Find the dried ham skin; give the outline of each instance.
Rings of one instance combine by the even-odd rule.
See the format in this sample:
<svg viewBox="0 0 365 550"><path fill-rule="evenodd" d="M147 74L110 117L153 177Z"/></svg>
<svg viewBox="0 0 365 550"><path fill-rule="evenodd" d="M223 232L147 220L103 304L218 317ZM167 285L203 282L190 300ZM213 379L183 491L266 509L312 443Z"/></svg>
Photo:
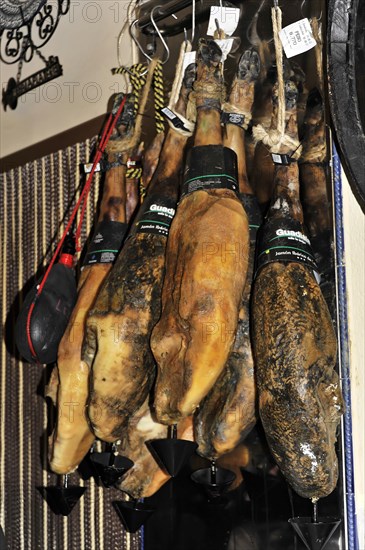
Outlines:
<svg viewBox="0 0 365 550"><path fill-rule="evenodd" d="M224 367L236 332L240 303L247 273L249 242L248 221L242 205L233 191L225 189L197 190L181 200L170 231L167 248L166 272L162 296L162 316L152 332L151 347L158 366L154 405L158 421L168 424L175 423L181 418L192 414L216 381Z"/></svg>
<svg viewBox="0 0 365 550"><path fill-rule="evenodd" d="M317 283L307 267L298 263L281 263L275 262L263 267L255 282L253 297L253 330L260 412L266 435L271 451L281 470L295 491L303 497L320 498L331 493L337 482L338 468L335 450L336 433L343 407L338 375L335 370L337 343L328 309Z"/></svg>

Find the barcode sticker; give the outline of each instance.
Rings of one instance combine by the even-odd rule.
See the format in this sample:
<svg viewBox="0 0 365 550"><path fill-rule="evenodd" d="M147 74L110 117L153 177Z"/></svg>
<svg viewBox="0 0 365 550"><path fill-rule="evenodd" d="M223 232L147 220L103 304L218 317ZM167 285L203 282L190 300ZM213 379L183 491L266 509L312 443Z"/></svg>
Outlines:
<svg viewBox="0 0 365 550"><path fill-rule="evenodd" d="M226 36L231 36L237 28L239 22L240 16L240 8L225 7L215 6L211 6L210 17L207 31L207 35L213 36L217 29L216 20L217 20L220 29L223 30Z"/></svg>
<svg viewBox="0 0 365 550"><path fill-rule="evenodd" d="M222 52L222 61L223 63L226 59L233 46L234 38L230 38L228 39L218 40L218 39L214 41L218 44Z"/></svg>
<svg viewBox="0 0 365 550"><path fill-rule="evenodd" d="M183 66L182 71L184 75L184 73L186 68L191 64L196 62L196 51L192 51L184 54Z"/></svg>
<svg viewBox="0 0 365 550"><path fill-rule="evenodd" d="M287 59L312 49L317 44L313 36L311 26L307 17L283 28L280 32L280 37Z"/></svg>
<svg viewBox="0 0 365 550"><path fill-rule="evenodd" d="M272 156L273 162L278 164L282 164L282 160L280 155L276 154L273 153Z"/></svg>

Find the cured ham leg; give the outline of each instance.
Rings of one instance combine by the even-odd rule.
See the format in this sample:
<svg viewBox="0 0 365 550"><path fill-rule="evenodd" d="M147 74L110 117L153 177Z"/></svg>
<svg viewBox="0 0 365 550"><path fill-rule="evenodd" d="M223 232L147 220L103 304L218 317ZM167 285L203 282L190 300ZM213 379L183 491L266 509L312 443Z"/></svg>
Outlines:
<svg viewBox="0 0 365 550"><path fill-rule="evenodd" d="M49 457L51 470L59 474L69 473L75 469L89 450L94 440L94 435L90 429L85 410L88 396L89 368L81 358L81 351L87 312L93 303L100 287L111 267L117 252L95 252L94 242L95 238L110 242L117 243L117 249L121 247L126 228L126 195L125 166L116 166L107 171L105 179L97 229L94 240L86 256L86 263L82 270L78 286L78 298L67 328L59 345L57 365L54 369L50 385L49 395L54 394L57 387L57 421L55 429L49 440ZM131 125L130 110L127 105L121 116L121 123L119 127L126 138L133 129ZM126 150L123 155L125 164L130 151ZM88 264L88 260L95 256L95 263ZM128 100L129 106L133 107L133 102Z"/></svg>
<svg viewBox="0 0 365 550"><path fill-rule="evenodd" d="M335 296L333 288L334 270L333 233L331 215L331 203L330 192L328 188L328 162L325 117L322 97L318 89L313 89L309 95L305 120L305 131L303 139L303 148L299 164L301 187L301 197L305 224L308 229L321 278L320 287L329 307L332 316L335 317Z"/></svg>
<svg viewBox="0 0 365 550"><path fill-rule="evenodd" d="M327 152L325 126L323 101L319 91L315 88L309 95L305 120L305 131L303 139L303 148L300 160L299 159L300 176L302 183L301 196L303 207L305 223L312 238L331 230L330 200L327 188L326 162L327 158Z"/></svg>
<svg viewBox="0 0 365 550"><path fill-rule="evenodd" d="M295 161L288 165L275 167L275 192L261 236L262 249L258 249L258 273L255 281L253 295L253 340L259 399L260 415L271 451L279 467L290 484L299 495L315 499L328 495L335 487L338 474L337 458L335 451L336 432L343 406L338 376L334 369L336 361L336 339L328 309L313 273L312 261L303 228L303 216L299 196L298 166ZM286 82L286 134L293 139L297 139L296 107L296 89L294 83ZM283 145L278 153L289 154L289 150ZM262 258L268 259L269 263L259 264ZM298 257L304 258L304 263L299 263Z"/></svg>
<svg viewBox="0 0 365 550"><path fill-rule="evenodd" d="M147 399L143 405L133 417L130 423L127 437L123 439L118 449L120 454L129 458L134 462L134 466L124 475L121 481L118 485L119 489L127 493L133 498L137 499L151 496L160 489L163 484L170 479L170 476L160 468L151 453L148 447L148 441L167 437L167 427L156 422L153 417L150 406ZM193 441L193 434L192 417L188 417L179 424L177 428L177 437L186 440Z"/></svg>
<svg viewBox="0 0 365 550"><path fill-rule="evenodd" d="M221 51L215 42L201 40L197 54L197 81L193 84L197 111L197 127L193 151L194 161L205 164L199 175L191 163L184 187L187 192L181 200L168 238L166 269L162 297L162 316L152 332L151 347L158 366L154 404L157 418L161 423L176 424L181 418L192 414L218 378L224 367L236 332L239 308L247 271L249 241L247 216L236 194L229 185L234 178L227 183L220 175L216 180L216 173L225 174L227 166L222 160L223 152L219 110L221 105L222 87L220 60Z"/></svg>
<svg viewBox="0 0 365 550"><path fill-rule="evenodd" d="M143 160L143 171L142 176L143 184L146 189L151 181L155 171L158 165L159 160L161 151L165 137L165 132L160 132L156 134L156 135L150 145L147 149L144 155Z"/></svg>
<svg viewBox="0 0 365 550"><path fill-rule="evenodd" d="M88 410L95 435L106 441L114 441L122 436L134 414L140 409L148 395L155 377L155 367L149 344L150 333L160 314L160 297L164 272L166 239L169 225L175 212L179 189L179 171L181 167L187 137L170 128L164 143L159 164L128 238L112 270L103 285L94 306L88 315L83 357L91 370L91 392ZM186 72L177 107L178 112L185 112L187 100L195 73L193 66L189 66Z"/></svg>
<svg viewBox="0 0 365 550"><path fill-rule="evenodd" d="M224 370L211 390L201 404L194 419L195 437L199 446L198 454L215 461L219 456L233 450L256 423L256 395L253 359L251 350L249 308L253 270L257 226L260 221L260 211L247 178L245 159L245 141L244 128L236 124L228 123L225 131L224 144L236 152L238 160L238 174L241 197L247 208L250 226L250 249L247 278L243 293L235 340ZM250 113L253 104L255 81L259 75L260 67L259 57L254 50L248 50L241 57L236 78L233 83L227 108L231 105L236 113Z"/></svg>

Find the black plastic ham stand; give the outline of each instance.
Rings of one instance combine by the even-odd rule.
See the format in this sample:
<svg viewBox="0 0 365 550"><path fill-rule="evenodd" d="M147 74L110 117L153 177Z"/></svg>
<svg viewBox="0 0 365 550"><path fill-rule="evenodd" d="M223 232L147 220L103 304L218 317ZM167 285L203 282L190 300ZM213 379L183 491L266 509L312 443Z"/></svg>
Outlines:
<svg viewBox="0 0 365 550"><path fill-rule="evenodd" d="M333 517L326 517L318 518L318 503L317 501L313 503L313 514L312 518L308 517L295 517L288 520L297 534L303 542L308 550L323 550L331 538L333 534L342 521Z"/></svg>
<svg viewBox="0 0 365 550"><path fill-rule="evenodd" d="M133 462L128 458L115 454L116 448L115 444L111 444L110 449L106 452L94 452L90 455L90 459L95 469L98 476L106 488L112 487L133 465Z"/></svg>
<svg viewBox="0 0 365 550"><path fill-rule="evenodd" d="M170 437L165 439L157 439L149 441L147 444L156 459L171 477L176 477L181 470L185 465L198 446L195 442L179 439L177 439L177 426L174 425L169 429Z"/></svg>
<svg viewBox="0 0 365 550"><path fill-rule="evenodd" d="M208 497L213 498L218 498L228 491L229 487L237 476L231 471L223 468L217 467L215 462L212 460L210 468L205 468L194 471L190 478L196 483L202 486Z"/></svg>
<svg viewBox="0 0 365 550"><path fill-rule="evenodd" d="M42 488L43 495L53 512L58 515L68 516L72 511L76 504L84 493L87 487L73 486L68 486L68 475L63 476L59 476L59 480L63 477L62 483L57 486Z"/></svg>
<svg viewBox="0 0 365 550"><path fill-rule="evenodd" d="M150 508L150 505L144 503L136 500L130 501L114 501L113 504L127 531L133 533L137 531L148 519L153 513L155 509Z"/></svg>

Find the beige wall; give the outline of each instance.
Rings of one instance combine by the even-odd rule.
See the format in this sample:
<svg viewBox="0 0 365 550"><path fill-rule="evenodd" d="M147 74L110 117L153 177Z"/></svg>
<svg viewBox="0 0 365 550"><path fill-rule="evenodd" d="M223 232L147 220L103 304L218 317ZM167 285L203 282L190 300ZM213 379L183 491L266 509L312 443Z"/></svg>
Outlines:
<svg viewBox="0 0 365 550"><path fill-rule="evenodd" d="M61 18L58 27L49 42L41 51L44 56L57 55L63 67L63 75L19 99L17 107L13 112L9 107L5 113L1 106L1 141L0 156L4 157L91 119L106 112L108 100L112 94L125 89L124 77L111 75L111 68L118 66L117 45L117 38L126 18L129 0L96 0L72 0L69 12ZM121 48L123 64L130 65L132 58L130 37L127 32L122 39ZM31 62L23 65L22 78L26 77L44 67L44 63L36 55ZM6 65L1 63L1 84L4 89L9 78L17 75L17 65Z"/></svg>
<svg viewBox="0 0 365 550"><path fill-rule="evenodd" d="M347 284L350 350L350 372L352 400L353 439L354 457L355 495L358 520L359 538L359 546L361 550L365 549L365 448L364 444L365 434L365 287L365 217L354 196L344 174L343 175L343 199L345 260Z"/></svg>

